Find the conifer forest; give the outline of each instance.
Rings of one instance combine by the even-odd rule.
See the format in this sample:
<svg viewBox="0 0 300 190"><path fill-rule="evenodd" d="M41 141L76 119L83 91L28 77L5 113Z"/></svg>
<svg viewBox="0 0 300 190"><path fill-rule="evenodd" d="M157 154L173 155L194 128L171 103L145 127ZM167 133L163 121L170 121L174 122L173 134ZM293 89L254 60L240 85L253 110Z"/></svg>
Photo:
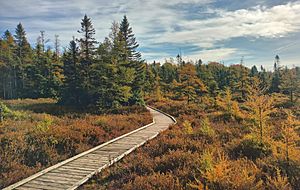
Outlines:
<svg viewBox="0 0 300 190"><path fill-rule="evenodd" d="M123 189L146 190L150 189L193 190L246 190L255 189L278 190L300 190L300 64L285 65L286 61L279 55L274 54L270 60L272 67L268 67L263 64L249 65L246 58L233 64L214 61L203 61L200 55L197 59L187 59L180 53L175 53L174 58L161 61L149 61L143 58L143 44L139 43L133 19L125 15L118 21L107 20L111 23L110 31L104 39L97 39L95 25L96 21L86 13L78 23L78 27L73 29L77 37L69 36L70 43L63 47L59 34L52 37L53 46L49 48L47 31L40 31L35 43L29 40L25 25L17 22L14 30L7 30L0 36L0 189L17 182L53 165L94 147L152 122L152 116L145 106L148 105L163 111L175 117L178 122L111 166L98 173L82 185L78 189Z"/></svg>

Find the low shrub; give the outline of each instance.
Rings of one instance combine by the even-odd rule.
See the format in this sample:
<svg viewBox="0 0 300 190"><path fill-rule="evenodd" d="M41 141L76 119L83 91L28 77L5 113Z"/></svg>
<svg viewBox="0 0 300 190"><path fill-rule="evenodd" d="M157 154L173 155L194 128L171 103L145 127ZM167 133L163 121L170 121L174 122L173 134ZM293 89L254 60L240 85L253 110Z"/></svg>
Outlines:
<svg viewBox="0 0 300 190"><path fill-rule="evenodd" d="M272 153L271 145L265 142L264 143L260 143L258 140L251 138L245 138L247 139L243 139L238 145L233 148L231 153L234 157L238 158L239 157L245 157L252 160L255 160L259 158L263 158L271 155Z"/></svg>

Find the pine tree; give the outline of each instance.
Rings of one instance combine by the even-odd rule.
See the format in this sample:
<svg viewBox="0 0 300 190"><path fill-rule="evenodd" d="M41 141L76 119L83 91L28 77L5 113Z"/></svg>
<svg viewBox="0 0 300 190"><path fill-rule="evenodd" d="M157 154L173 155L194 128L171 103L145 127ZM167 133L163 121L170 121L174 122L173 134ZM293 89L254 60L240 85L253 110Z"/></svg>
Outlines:
<svg viewBox="0 0 300 190"><path fill-rule="evenodd" d="M59 35L56 34L54 37L55 37L54 44L54 50L55 48L54 56L54 60L57 61L58 61L59 56L60 52L59 47L60 49L60 44Z"/></svg>
<svg viewBox="0 0 300 190"><path fill-rule="evenodd" d="M136 50L139 46L139 45L136 41L136 39L131 28L127 18L126 15L125 15L120 25L120 36L118 37L122 38L119 40L124 42L124 50L125 48L126 52L124 52L123 58L124 60L139 61L141 60L141 53Z"/></svg>
<svg viewBox="0 0 300 190"><path fill-rule="evenodd" d="M300 77L297 76L297 73L295 68L293 69L287 69L283 74L280 86L279 87L282 92L288 94L290 98L290 102L293 103L297 100L297 98L300 93Z"/></svg>
<svg viewBox="0 0 300 190"><path fill-rule="evenodd" d="M21 94L24 94L25 80L26 75L25 70L27 65L32 63L32 54L30 45L27 40L26 35L26 33L21 23L20 22L17 26L15 33L16 33L14 37L15 37L16 41L17 48L16 49L16 54L18 58L19 62L16 69L17 69L16 73L17 81L16 87L18 88L18 95L19 97L23 95ZM20 86L20 90L19 88Z"/></svg>
<svg viewBox="0 0 300 190"><path fill-rule="evenodd" d="M88 65L91 64L93 58L95 54L96 49L95 44L96 46L97 42L94 37L95 33L95 30L93 26L90 18L86 15L84 15L84 17L82 20L81 25L81 29L77 31L83 35L83 37L79 39L81 51L81 54L82 58Z"/></svg>
<svg viewBox="0 0 300 190"><path fill-rule="evenodd" d="M239 77L237 78L237 82L235 88L235 90L238 94L238 99L243 102L244 101L245 101L251 89L251 85L250 87L251 82L251 78L249 76L249 72L247 68L241 65L240 66L239 73Z"/></svg>
<svg viewBox="0 0 300 190"><path fill-rule="evenodd" d="M143 105L144 103L143 97L144 93L144 89L143 88L145 77L146 65L142 59L141 61L141 53L136 50L137 49L139 45L137 42L126 16L124 16L122 21L120 25L118 39L118 54L122 59L122 64L129 69L133 69L134 71L133 76L133 80L130 86L132 95L129 101L130 104L134 104Z"/></svg>
<svg viewBox="0 0 300 190"><path fill-rule="evenodd" d="M19 58L21 63L23 63L24 58L30 53L30 46L28 42L26 37L26 33L21 23L20 22L17 26L15 33L17 33L14 36L16 40L17 47L16 49L16 53Z"/></svg>
<svg viewBox="0 0 300 190"><path fill-rule="evenodd" d="M80 106L81 104L82 93L82 89L79 66L79 49L76 44L75 40L72 40L69 45L68 51L64 53L63 58L64 65L63 68L63 72L65 77L64 82L63 89L60 102L64 104L76 106Z"/></svg>
<svg viewBox="0 0 300 190"><path fill-rule="evenodd" d="M278 55L276 55L274 65L274 71L272 79L271 84L269 91L272 93L274 92L278 93L280 92L280 88L278 87L280 87L281 79L281 74L280 59Z"/></svg>
<svg viewBox="0 0 300 190"><path fill-rule="evenodd" d="M7 30L6 30L3 37L2 46L2 51L3 51L1 59L4 64L3 65L2 69L3 71L2 82L3 98L5 99L9 99L16 98L17 75L17 71L16 66L17 68L17 63L15 53L16 45L14 41L14 39L11 33Z"/></svg>
<svg viewBox="0 0 300 190"><path fill-rule="evenodd" d="M258 75L258 70L256 66L254 65L251 69L250 76L253 77Z"/></svg>

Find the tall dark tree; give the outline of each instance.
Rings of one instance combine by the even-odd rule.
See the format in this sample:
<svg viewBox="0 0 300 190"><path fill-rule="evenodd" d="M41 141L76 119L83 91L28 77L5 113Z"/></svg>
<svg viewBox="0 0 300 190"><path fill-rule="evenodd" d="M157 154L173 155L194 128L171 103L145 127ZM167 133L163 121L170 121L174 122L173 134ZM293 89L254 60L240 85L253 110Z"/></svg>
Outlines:
<svg viewBox="0 0 300 190"><path fill-rule="evenodd" d="M30 53L30 46L28 42L26 37L26 33L21 23L19 23L16 28L14 38L15 36L17 48L16 49L16 53L19 58L21 62L22 63L23 63L24 57Z"/></svg>
<svg viewBox="0 0 300 190"><path fill-rule="evenodd" d="M96 46L97 42L94 37L95 33L95 30L92 23L90 18L86 15L84 15L84 17L82 20L81 25L81 29L77 31L83 35L83 37L79 39L81 51L81 55L83 60L86 61L87 64L91 64L93 57L95 54L96 49L95 44Z"/></svg>
<svg viewBox="0 0 300 190"><path fill-rule="evenodd" d="M26 75L25 70L28 64L31 64L32 60L32 51L30 45L27 40L26 35L26 33L21 23L19 23L16 28L14 38L15 36L16 46L16 55L18 58L18 62L16 70L16 85L18 93L18 96L22 96L24 94L25 80Z"/></svg>
<svg viewBox="0 0 300 190"><path fill-rule="evenodd" d="M144 82L145 78L146 66L143 60L141 60L141 53L136 50L140 46L137 42L134 34L128 20L126 16L124 16L122 21L120 25L119 34L119 42L121 53L120 55L125 66L134 69L134 79L131 85L130 85L132 93L132 96L129 100L130 104L144 104L143 97L144 90L143 87Z"/></svg>
<svg viewBox="0 0 300 190"><path fill-rule="evenodd" d="M63 68L63 72L65 77L61 99L61 103L69 105L78 106L82 105L81 104L81 96L82 92L81 83L79 72L79 49L76 44L75 40L72 40L69 45L68 51L64 53L63 57L63 61L64 65Z"/></svg>
<svg viewBox="0 0 300 190"><path fill-rule="evenodd" d="M254 65L251 69L250 76L252 76L253 77L258 75L258 70L256 66Z"/></svg>
<svg viewBox="0 0 300 190"><path fill-rule="evenodd" d="M120 25L120 32L121 36L120 37L123 42L124 40L124 47L126 51L124 55L123 55L124 60L129 60L140 61L141 59L141 53L136 50L139 46L139 45L136 40L134 33L133 35L132 27L130 27L130 25L126 16L124 16L122 21Z"/></svg>
<svg viewBox="0 0 300 190"><path fill-rule="evenodd" d="M271 85L269 90L270 92L274 92L278 93L280 92L281 78L281 74L280 59L278 55L276 55L274 65L274 73L272 78Z"/></svg>

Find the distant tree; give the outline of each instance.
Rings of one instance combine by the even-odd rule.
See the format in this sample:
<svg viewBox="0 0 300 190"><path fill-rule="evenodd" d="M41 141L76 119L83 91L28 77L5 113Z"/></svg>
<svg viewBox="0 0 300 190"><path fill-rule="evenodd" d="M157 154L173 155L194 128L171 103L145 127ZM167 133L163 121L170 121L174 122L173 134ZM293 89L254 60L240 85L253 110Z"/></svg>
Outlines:
<svg viewBox="0 0 300 190"><path fill-rule="evenodd" d="M234 92L237 94L237 99L242 102L243 102L246 100L247 96L249 93L251 89L250 83L251 85L251 79L249 76L249 69L243 66L244 65L239 65L233 68L237 69L236 70L237 74L236 80L233 85Z"/></svg>
<svg viewBox="0 0 300 190"><path fill-rule="evenodd" d="M198 96L200 96L207 92L207 88L204 84L197 76L196 69L194 65L190 64L184 64L179 71L179 87L178 89L180 90L179 93L186 97L188 105L191 102L196 100Z"/></svg>
<svg viewBox="0 0 300 190"><path fill-rule="evenodd" d="M239 103L234 100L233 99L232 93L230 89L231 88L226 88L223 98L220 94L216 97L216 104L223 113L224 119L225 121L232 120L239 120L243 118L243 115L239 107Z"/></svg>
<svg viewBox="0 0 300 190"><path fill-rule="evenodd" d="M287 69L283 74L281 81L281 83L279 87L282 92L285 93L289 94L291 104L292 103L294 103L297 99L300 93L300 77L298 76L297 75L296 69Z"/></svg>
<svg viewBox="0 0 300 190"><path fill-rule="evenodd" d="M155 83L154 87L155 95L156 100L159 101L162 99L162 94L160 86L161 87L160 81L160 77L157 75L155 78Z"/></svg>
<svg viewBox="0 0 300 190"><path fill-rule="evenodd" d="M214 77L212 73L208 68L207 66L203 64L201 58L196 64L197 76L204 82L208 89L209 95L212 97L216 97L219 91L220 90L217 82Z"/></svg>
<svg viewBox="0 0 300 190"><path fill-rule="evenodd" d="M151 65L147 64L146 66L146 70L145 81L144 87L146 95L148 95L152 94L155 90L154 90L156 85L158 84L159 85L157 82L156 77L152 70Z"/></svg>
<svg viewBox="0 0 300 190"><path fill-rule="evenodd" d="M57 61L58 61L59 56L60 52L59 47L60 49L60 44L59 35L56 34L54 37L55 37L54 44L54 50L55 48L54 56L54 60Z"/></svg>
<svg viewBox="0 0 300 190"><path fill-rule="evenodd" d="M26 33L21 23L19 23L16 28L14 38L15 36L17 48L16 49L16 53L20 60L21 64L22 64L24 59L30 52L30 46L28 42L26 37Z"/></svg>
<svg viewBox="0 0 300 190"><path fill-rule="evenodd" d="M271 84L269 91L272 93L273 92L279 93L280 92L280 88L279 88L281 81L281 74L280 59L278 55L276 55L274 65L274 71L272 79Z"/></svg>
<svg viewBox="0 0 300 190"><path fill-rule="evenodd" d="M266 72L266 69L261 66L261 71L260 71L258 76L260 83L260 88L263 89L269 89L270 87L270 74Z"/></svg>
<svg viewBox="0 0 300 190"><path fill-rule="evenodd" d="M251 69L250 76L252 76L253 77L258 75L258 70L256 66L254 65Z"/></svg>

